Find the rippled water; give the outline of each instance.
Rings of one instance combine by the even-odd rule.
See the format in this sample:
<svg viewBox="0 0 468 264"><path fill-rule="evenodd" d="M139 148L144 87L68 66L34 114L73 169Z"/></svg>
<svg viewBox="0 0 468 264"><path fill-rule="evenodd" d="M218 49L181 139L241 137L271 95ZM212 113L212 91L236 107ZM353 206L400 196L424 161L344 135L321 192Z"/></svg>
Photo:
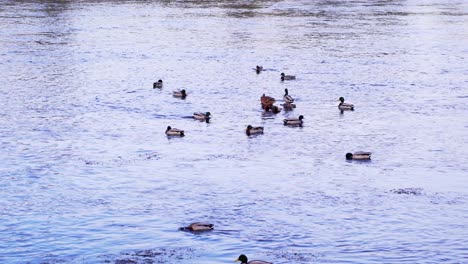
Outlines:
<svg viewBox="0 0 468 264"><path fill-rule="evenodd" d="M279 263L468 263L468 87L468 3L463 0L431 1L421 0L249 1L0 1L0 146L0 263L230 263L240 254ZM264 93L281 100L285 87L297 101L296 110L269 116L262 115L258 98ZM214 222L214 232L195 234L178 231L178 227L194 221ZM372 162L345 162L344 153L359 150L373 151ZM303 114L306 122L303 128L283 127L282 119ZM336 106L340 95L355 105L356 111L340 114ZM196 111L209 111L214 115L210 124L186 118ZM163 132L168 125L186 130L186 137L168 139ZM247 124L265 126L265 135L248 137L243 133ZM172 97L172 90L185 88L189 94L185 101ZM281 83L279 73L297 74L297 80ZM153 81L164 79L164 89L152 89ZM266 71L256 75L254 65L263 65Z"/></svg>

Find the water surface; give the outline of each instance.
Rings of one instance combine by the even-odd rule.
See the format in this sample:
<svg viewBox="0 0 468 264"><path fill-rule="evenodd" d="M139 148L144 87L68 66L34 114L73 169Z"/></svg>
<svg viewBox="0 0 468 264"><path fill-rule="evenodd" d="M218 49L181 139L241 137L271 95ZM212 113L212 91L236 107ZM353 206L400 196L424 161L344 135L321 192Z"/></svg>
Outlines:
<svg viewBox="0 0 468 264"><path fill-rule="evenodd" d="M467 46L468 4L462 0L434 1L413 0L297 1L0 1L0 148L0 263L152 263L230 263L240 254L277 263L466 263L468 258L468 164L468 91ZM258 99L264 93L281 101L286 87L297 102L295 111L263 116ZM194 221L207 221L216 224L213 233L196 234L178 231L178 227ZM346 162L344 153L361 150L374 152L372 162ZM304 115L306 124L301 128L283 127L283 118ZM355 105L356 111L341 114L336 107L340 95ZM164 133L168 125L186 130L186 137L168 139ZM195 111L209 112L214 116L209 124L187 118ZM265 135L247 137L244 132L246 125L265 126ZM184 100L172 98L172 90L186 89L190 95ZM281 83L280 72L297 75L297 80ZM152 89L153 81L164 79L164 89ZM253 69L260 64L267 70L257 75Z"/></svg>

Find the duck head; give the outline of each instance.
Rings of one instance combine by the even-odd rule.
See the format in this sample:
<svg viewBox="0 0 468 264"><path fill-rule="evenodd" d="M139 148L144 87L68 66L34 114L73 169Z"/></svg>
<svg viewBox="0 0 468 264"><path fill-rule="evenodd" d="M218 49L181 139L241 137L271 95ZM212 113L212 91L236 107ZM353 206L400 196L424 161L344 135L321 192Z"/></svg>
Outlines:
<svg viewBox="0 0 468 264"><path fill-rule="evenodd" d="M340 97L339 100L341 103L344 103L344 97Z"/></svg>
<svg viewBox="0 0 468 264"><path fill-rule="evenodd" d="M285 89L285 96L288 95L288 89Z"/></svg>
<svg viewBox="0 0 468 264"><path fill-rule="evenodd" d="M248 263L248 259L246 255L243 254L241 255L237 258L238 259L234 261L238 262L242 262L240 263L243 264Z"/></svg>
<svg viewBox="0 0 468 264"><path fill-rule="evenodd" d="M168 126L166 130L167 131L168 131L172 129L171 126Z"/></svg>
<svg viewBox="0 0 468 264"><path fill-rule="evenodd" d="M300 120L304 119L303 115L301 115L297 118Z"/></svg>
<svg viewBox="0 0 468 264"><path fill-rule="evenodd" d="M353 159L353 154L351 153L346 153L346 159L349 160Z"/></svg>

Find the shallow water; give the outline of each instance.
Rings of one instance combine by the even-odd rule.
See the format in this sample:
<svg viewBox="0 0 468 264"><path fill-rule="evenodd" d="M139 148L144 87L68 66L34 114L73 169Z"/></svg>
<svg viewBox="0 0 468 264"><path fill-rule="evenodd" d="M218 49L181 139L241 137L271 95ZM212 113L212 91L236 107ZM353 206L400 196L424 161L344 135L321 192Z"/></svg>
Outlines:
<svg viewBox="0 0 468 264"><path fill-rule="evenodd" d="M466 263L468 258L468 148L468 88L467 49L468 2L461 0L435 1L414 0L376 1L84 1L0 1L0 146L0 263L230 263L240 254L277 263ZM285 87L296 100L296 110L264 117L258 101L263 92L281 101ZM178 231L178 227L198 220L215 223L214 232L195 234ZM361 150L372 151L372 162L346 162L344 153ZM305 124L301 129L282 126L283 118L304 115ZM209 124L186 118L196 111L210 111L214 117ZM248 124L265 126L265 135L247 137L243 131ZM355 105L356 111L340 113L336 107L340 95ZM164 133L168 125L186 130L185 138L167 138ZM185 88L189 94L185 101L172 97L172 90ZM280 72L298 75L295 81L280 82ZM164 89L152 89L153 81L164 79ZM263 65L266 70L256 75L254 65Z"/></svg>

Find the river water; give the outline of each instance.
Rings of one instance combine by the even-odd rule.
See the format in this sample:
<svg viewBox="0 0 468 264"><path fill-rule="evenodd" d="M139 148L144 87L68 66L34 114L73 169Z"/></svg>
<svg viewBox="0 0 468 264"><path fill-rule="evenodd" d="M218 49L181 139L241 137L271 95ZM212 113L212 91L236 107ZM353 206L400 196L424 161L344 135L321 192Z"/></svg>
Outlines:
<svg viewBox="0 0 468 264"><path fill-rule="evenodd" d="M464 0L425 0L165 1L1 1L0 10L0 225L0 263L230 263L241 254L278 263L468 263L468 3ZM297 108L290 112L263 115L259 100L262 93L275 97L280 105L285 87L296 100ZM177 228L197 220L215 224L213 232L195 234L181 231ZM371 162L345 161L345 153L362 150L373 152ZM284 127L283 118L304 115L304 127ZM167 138L164 132L168 125L185 130L185 138ZM247 137L244 132L247 124L266 127L263 135ZM190 119L192 112L212 112L210 124ZM355 111L339 112L337 106L340 95L355 106ZM172 98L172 90L187 89L187 99ZM280 72L297 75L297 80L280 82ZM165 83L163 89L152 89L152 83L161 78ZM254 66L262 65L266 70L256 75Z"/></svg>

